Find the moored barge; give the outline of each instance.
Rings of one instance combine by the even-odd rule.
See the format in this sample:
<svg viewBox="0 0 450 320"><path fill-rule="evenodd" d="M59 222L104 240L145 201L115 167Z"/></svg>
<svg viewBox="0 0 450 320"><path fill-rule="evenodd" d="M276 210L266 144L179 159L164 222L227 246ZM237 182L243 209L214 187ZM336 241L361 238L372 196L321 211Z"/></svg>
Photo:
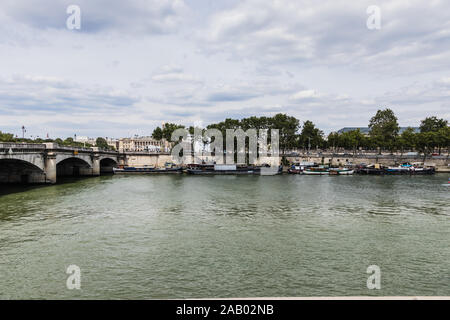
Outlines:
<svg viewBox="0 0 450 320"><path fill-rule="evenodd" d="M262 167L258 166L229 164L216 164L212 165L208 164L197 164L188 166L185 170L186 173L196 175L262 175L262 170L261 172ZM281 173L281 165L278 169L277 174Z"/></svg>
<svg viewBox="0 0 450 320"><path fill-rule="evenodd" d="M172 164L166 163L165 167L161 168L157 168L153 166L120 166L117 168L113 168L114 175L115 174L173 174L182 173L182 167L176 166Z"/></svg>
<svg viewBox="0 0 450 320"><path fill-rule="evenodd" d="M360 174L381 175L387 174L388 175L420 175L435 174L435 168L430 166L422 166L416 163L416 164L403 163L402 165L396 166L392 166L386 167L380 164L376 164L364 166L360 166L355 169L356 172Z"/></svg>

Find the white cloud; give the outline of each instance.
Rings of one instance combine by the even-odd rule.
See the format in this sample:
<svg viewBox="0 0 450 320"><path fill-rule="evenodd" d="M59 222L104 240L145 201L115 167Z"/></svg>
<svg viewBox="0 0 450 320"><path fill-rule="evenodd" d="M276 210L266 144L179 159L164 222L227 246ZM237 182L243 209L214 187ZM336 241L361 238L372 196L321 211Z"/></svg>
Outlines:
<svg viewBox="0 0 450 320"><path fill-rule="evenodd" d="M351 2L344 0L327 0L318 2L309 0L297 1L280 0L263 2L255 0L247 0L239 3L236 7L212 16L205 31L200 32L202 48L209 53L224 52L235 58L244 59L254 59L268 63L284 64L294 62L298 63L327 65L346 64L353 67L376 71L403 72L415 69L422 71L427 68L436 67L450 58L450 45L449 41L450 27L450 4L445 1L424 2L416 0L395 2L384 0L376 2L381 8L383 22L381 30L371 31L366 28L366 8L374 2L368 1ZM402 67L394 71L390 66L393 62ZM410 62L417 62L420 58L423 64L410 66Z"/></svg>
<svg viewBox="0 0 450 320"><path fill-rule="evenodd" d="M299 100L310 99L314 99L319 97L319 94L314 90L302 90L290 96L290 100Z"/></svg>
<svg viewBox="0 0 450 320"><path fill-rule="evenodd" d="M172 65L165 65L158 70L151 78L152 80L156 82L173 83L180 82L200 83L201 81L199 78L193 75L184 73L183 67Z"/></svg>
<svg viewBox="0 0 450 320"><path fill-rule="evenodd" d="M121 1L99 0L94 1L88 0L79 0L75 3L80 7L81 13L81 32L88 32L118 31L123 32L140 32L161 34L173 32L178 28L188 14L188 9L183 0L135 0ZM26 25L39 29L66 29L65 22L68 16L66 9L72 2L65 1L45 0L38 0L31 2L27 1L7 0L2 0L2 11L15 20Z"/></svg>

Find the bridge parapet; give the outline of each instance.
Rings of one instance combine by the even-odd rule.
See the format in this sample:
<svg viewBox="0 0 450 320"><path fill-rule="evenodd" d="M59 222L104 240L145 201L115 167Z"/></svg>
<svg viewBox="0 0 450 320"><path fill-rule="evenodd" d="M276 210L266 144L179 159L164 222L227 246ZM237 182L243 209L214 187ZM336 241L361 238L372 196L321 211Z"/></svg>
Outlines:
<svg viewBox="0 0 450 320"><path fill-rule="evenodd" d="M125 151L120 154L127 155L148 155L153 156L162 155L166 155L168 156L172 154L168 152L158 152L140 151ZM192 154L194 154L193 152Z"/></svg>
<svg viewBox="0 0 450 320"><path fill-rule="evenodd" d="M56 143L45 143L45 148L46 150L67 151L71 151L88 152L92 152L95 150L92 148L75 147L71 146L62 146Z"/></svg>
<svg viewBox="0 0 450 320"><path fill-rule="evenodd" d="M92 150L97 153L112 155L116 156L119 155L119 152L114 150L107 149L96 147L92 147Z"/></svg>
<svg viewBox="0 0 450 320"><path fill-rule="evenodd" d="M3 151L7 151L11 150L16 151L34 151L38 150L41 151L45 149L47 149L46 148L45 144L39 144L19 143L0 143L0 152Z"/></svg>

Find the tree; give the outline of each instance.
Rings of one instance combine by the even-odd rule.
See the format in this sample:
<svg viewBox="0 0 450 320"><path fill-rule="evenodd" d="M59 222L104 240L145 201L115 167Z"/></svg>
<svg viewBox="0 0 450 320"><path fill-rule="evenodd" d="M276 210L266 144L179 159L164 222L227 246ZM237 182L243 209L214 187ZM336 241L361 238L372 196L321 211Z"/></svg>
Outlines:
<svg viewBox="0 0 450 320"><path fill-rule="evenodd" d="M253 116L248 118L244 118L240 120L228 118L221 122L211 124L206 127L209 129L217 129L222 132L224 139L224 150L226 150L226 129L241 129L245 131L249 129L254 129L258 130L264 129L268 129L268 142L270 145L271 134L270 129L279 129L279 144L281 152L285 152L287 150L295 147L298 143L299 120L294 117L279 113L272 117L264 117L266 116L259 117Z"/></svg>
<svg viewBox="0 0 450 320"><path fill-rule="evenodd" d="M323 133L322 131L315 127L315 125L310 121L308 120L303 123L303 127L299 138L300 146L309 149L310 146L315 147L319 147L323 145L324 144Z"/></svg>
<svg viewBox="0 0 450 320"><path fill-rule="evenodd" d="M294 117L288 116L285 114L278 113L273 117L269 121L271 129L279 129L279 142L281 151L283 154L286 150L294 148L297 144L298 135L297 133L300 127L299 120Z"/></svg>
<svg viewBox="0 0 450 320"><path fill-rule="evenodd" d="M436 137L439 150L439 156L441 153L441 148L443 147L447 148L448 153L450 150L450 127L448 126L446 126L438 130L437 133L437 137Z"/></svg>
<svg viewBox="0 0 450 320"><path fill-rule="evenodd" d="M157 140L161 140L163 137L163 130L158 126L159 127L155 128L152 134L152 138Z"/></svg>
<svg viewBox="0 0 450 320"><path fill-rule="evenodd" d="M436 132L443 128L447 127L448 123L448 121L443 119L439 119L435 116L431 116L433 117L428 117L421 121L420 130L420 132Z"/></svg>
<svg viewBox="0 0 450 320"><path fill-rule="evenodd" d="M241 119L240 124L241 128L245 131L252 128L259 130L262 129L269 129L271 126L272 122L272 118L266 117L264 116L260 117L252 116L252 117Z"/></svg>
<svg viewBox="0 0 450 320"><path fill-rule="evenodd" d="M327 147L329 148L332 147L334 152L337 147L340 147L339 142L340 137L339 133L335 132L332 132L328 135L327 140Z"/></svg>
<svg viewBox="0 0 450 320"><path fill-rule="evenodd" d="M109 149L109 146L107 142L104 138L100 137L99 136L96 140L96 145L98 148L105 149Z"/></svg>
<svg viewBox="0 0 450 320"><path fill-rule="evenodd" d="M72 137L69 137L65 139L63 143L66 145L70 145L73 144L74 140Z"/></svg>
<svg viewBox="0 0 450 320"><path fill-rule="evenodd" d="M14 135L9 133L2 133L0 130L0 141L5 142L14 142L15 138L14 140Z"/></svg>
<svg viewBox="0 0 450 320"><path fill-rule="evenodd" d="M162 131L162 136L165 140L170 141L171 141L171 137L173 132L177 129L181 128L185 128L185 126L172 123L166 123L163 128Z"/></svg>
<svg viewBox="0 0 450 320"><path fill-rule="evenodd" d="M397 118L392 110L388 108L384 110L378 110L375 116L372 117L369 124L370 131L370 135L373 140L380 148L380 154L381 152L381 148L386 148L392 151L395 146L395 141L397 137L399 129Z"/></svg>
<svg viewBox="0 0 450 320"><path fill-rule="evenodd" d="M353 153L355 154L357 149L362 145L365 139L364 135L361 133L360 129L356 129L358 130L353 130L346 132L345 132L341 135L341 139L342 139L345 145L344 147L347 149L353 149Z"/></svg>
<svg viewBox="0 0 450 320"><path fill-rule="evenodd" d="M416 148L417 144L417 138L418 138L413 128L412 127L408 127L407 129L403 131L398 140L398 146L401 150L402 155L405 149L409 150L413 150Z"/></svg>
<svg viewBox="0 0 450 320"><path fill-rule="evenodd" d="M436 140L437 134L436 132L429 131L431 132L420 132L417 136L417 149L424 154L424 158L433 151L436 144Z"/></svg>

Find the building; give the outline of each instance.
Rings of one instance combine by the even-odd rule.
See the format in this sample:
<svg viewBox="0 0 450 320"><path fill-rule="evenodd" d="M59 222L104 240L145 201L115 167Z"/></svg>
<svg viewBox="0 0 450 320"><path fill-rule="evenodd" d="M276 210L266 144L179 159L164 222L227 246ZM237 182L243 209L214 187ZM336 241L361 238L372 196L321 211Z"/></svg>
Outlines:
<svg viewBox="0 0 450 320"><path fill-rule="evenodd" d="M106 137L107 144L112 147L115 149L113 150L119 150L119 139L107 138Z"/></svg>
<svg viewBox="0 0 450 320"><path fill-rule="evenodd" d="M95 145L96 143L96 139L94 138L90 138L86 136L79 136L75 135L74 140L76 142L84 143L86 144Z"/></svg>
<svg viewBox="0 0 450 320"><path fill-rule="evenodd" d="M129 151L150 152L167 152L170 150L170 146L169 142L164 139L161 140L157 140L151 137L137 137L133 138L123 138L119 139L118 144L118 148L119 152Z"/></svg>
<svg viewBox="0 0 450 320"><path fill-rule="evenodd" d="M369 127L345 127L337 131L337 133L341 134L345 132L349 132L351 131L358 130L359 129L361 133L365 135L369 135L370 130ZM413 128L415 133L419 133L420 132L420 128L418 127L411 127ZM409 127L400 127L399 134L400 134L408 128Z"/></svg>

